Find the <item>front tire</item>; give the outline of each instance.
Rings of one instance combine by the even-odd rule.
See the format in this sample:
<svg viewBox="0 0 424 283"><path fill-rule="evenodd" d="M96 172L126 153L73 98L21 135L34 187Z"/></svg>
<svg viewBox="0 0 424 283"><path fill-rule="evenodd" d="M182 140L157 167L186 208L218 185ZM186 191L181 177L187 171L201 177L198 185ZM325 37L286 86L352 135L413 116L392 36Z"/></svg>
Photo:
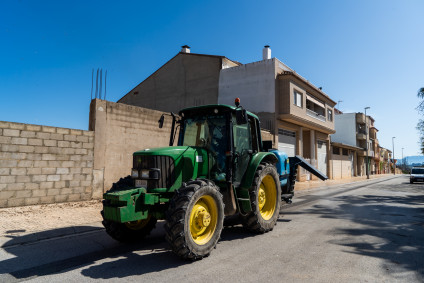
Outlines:
<svg viewBox="0 0 424 283"><path fill-rule="evenodd" d="M188 182L176 192L170 203L170 206L167 212L165 228L166 234L166 239L170 245L173 252L184 259L195 260L208 256L215 247L220 237L223 226L224 212L224 206L222 194L219 192L219 188L211 181L198 179L198 180Z"/></svg>
<svg viewBox="0 0 424 283"><path fill-rule="evenodd" d="M264 163L259 165L255 175L254 180L249 192L251 203L252 211L245 216L242 217L244 227L250 231L257 233L265 233L273 229L279 216L281 201L281 188L279 182L279 177L275 166L267 163Z"/></svg>
<svg viewBox="0 0 424 283"><path fill-rule="evenodd" d="M137 242L141 240L145 237L150 234L150 233L155 227L157 220L153 217L149 216L147 219L130 222L124 223L120 223L107 220L103 219L102 223L105 228L107 233L114 239L120 242L125 243L132 243Z"/></svg>

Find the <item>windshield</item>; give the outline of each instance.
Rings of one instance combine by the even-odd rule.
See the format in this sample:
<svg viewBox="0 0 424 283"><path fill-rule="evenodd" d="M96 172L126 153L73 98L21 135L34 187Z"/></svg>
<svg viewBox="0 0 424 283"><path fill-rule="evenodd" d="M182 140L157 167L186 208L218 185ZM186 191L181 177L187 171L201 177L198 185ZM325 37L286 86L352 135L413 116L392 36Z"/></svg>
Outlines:
<svg viewBox="0 0 424 283"><path fill-rule="evenodd" d="M226 115L204 115L202 116L197 116L193 118L188 118L184 119L182 130L183 131L180 137L179 145L201 147L207 149L211 154L214 159L214 166L218 174L225 172L226 157L225 153L227 149L226 126Z"/></svg>
<svg viewBox="0 0 424 283"><path fill-rule="evenodd" d="M411 174L424 174L424 168L413 168Z"/></svg>

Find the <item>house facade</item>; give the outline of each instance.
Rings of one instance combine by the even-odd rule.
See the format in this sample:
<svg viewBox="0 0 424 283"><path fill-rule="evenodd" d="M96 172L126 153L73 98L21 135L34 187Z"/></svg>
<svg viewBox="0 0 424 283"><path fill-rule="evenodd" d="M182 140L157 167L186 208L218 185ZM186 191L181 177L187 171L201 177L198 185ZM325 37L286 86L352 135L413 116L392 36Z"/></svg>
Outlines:
<svg viewBox="0 0 424 283"><path fill-rule="evenodd" d="M321 171L331 177L331 169L329 165L330 149L330 134L334 133L334 101L320 89L309 82L276 58L271 58L271 51L268 45L263 50L263 60L256 62L244 64L229 59L223 56L192 54L186 45L178 54L123 97L117 102L163 111L178 112L181 108L207 104L222 104L233 105L236 97L240 97L242 106L260 117L261 123L261 128L268 130L273 141L274 146L285 152L290 156L299 155L307 159ZM314 178L301 168L298 180L308 180Z"/></svg>
<svg viewBox="0 0 424 283"><path fill-rule="evenodd" d="M291 156L298 155L302 156L324 173L331 177L331 169L329 165L330 145L329 135L335 132L334 127L334 107L336 103L320 89L302 77L276 58L271 58L269 56L260 61L233 67L221 71L220 79L218 103L227 104L233 103L234 97L240 97L243 107L257 114L261 120L261 127L268 130L273 134L275 147ZM316 178L302 168L298 174L301 181ZM264 54L268 54L265 46Z"/></svg>
<svg viewBox="0 0 424 283"><path fill-rule="evenodd" d="M220 70L240 65L240 63L231 60L223 56L196 54L190 53L189 46L184 46L180 52L147 78L120 99L117 102L156 110L176 113L180 110L187 107L210 104L216 104L218 100L218 90Z"/></svg>
<svg viewBox="0 0 424 283"><path fill-rule="evenodd" d="M366 116L362 113L340 113L335 116L335 127L336 133L330 136L333 142L352 146L358 148L352 153L353 155L352 159L354 170L354 176L362 176L366 175L366 163L368 159L369 170L370 174L376 174L380 173L380 150L377 135L378 130L374 125L374 119L370 116Z"/></svg>

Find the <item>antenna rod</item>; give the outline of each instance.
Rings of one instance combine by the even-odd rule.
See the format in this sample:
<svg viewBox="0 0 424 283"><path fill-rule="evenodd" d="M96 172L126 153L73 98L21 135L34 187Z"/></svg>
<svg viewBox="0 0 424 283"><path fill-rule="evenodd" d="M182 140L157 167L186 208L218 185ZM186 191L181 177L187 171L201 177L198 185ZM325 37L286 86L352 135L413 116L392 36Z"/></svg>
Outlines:
<svg viewBox="0 0 424 283"><path fill-rule="evenodd" d="M94 67L92 70L92 78L91 93L91 101L93 98L92 99L93 92L93 83L94 71Z"/></svg>
<svg viewBox="0 0 424 283"><path fill-rule="evenodd" d="M100 100L102 97L102 69L100 69L100 80L99 95Z"/></svg>
<svg viewBox="0 0 424 283"><path fill-rule="evenodd" d="M105 72L105 87L104 96L104 100L106 100L106 88L107 84L106 86L107 74L107 69Z"/></svg>
<svg viewBox="0 0 424 283"><path fill-rule="evenodd" d="M99 69L97 69L96 80L96 84L95 97L97 100L98 90L98 83Z"/></svg>

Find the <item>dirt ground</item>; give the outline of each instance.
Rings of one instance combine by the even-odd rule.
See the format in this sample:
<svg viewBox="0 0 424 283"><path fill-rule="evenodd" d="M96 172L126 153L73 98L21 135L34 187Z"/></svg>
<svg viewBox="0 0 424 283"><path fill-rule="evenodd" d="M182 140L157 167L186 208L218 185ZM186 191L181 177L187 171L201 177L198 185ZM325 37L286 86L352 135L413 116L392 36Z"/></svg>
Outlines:
<svg viewBox="0 0 424 283"><path fill-rule="evenodd" d="M102 204L100 200L89 201L68 203L52 204L18 207L0 209L0 236L12 236L40 231L92 223L101 221L102 219L100 212L102 209Z"/></svg>

